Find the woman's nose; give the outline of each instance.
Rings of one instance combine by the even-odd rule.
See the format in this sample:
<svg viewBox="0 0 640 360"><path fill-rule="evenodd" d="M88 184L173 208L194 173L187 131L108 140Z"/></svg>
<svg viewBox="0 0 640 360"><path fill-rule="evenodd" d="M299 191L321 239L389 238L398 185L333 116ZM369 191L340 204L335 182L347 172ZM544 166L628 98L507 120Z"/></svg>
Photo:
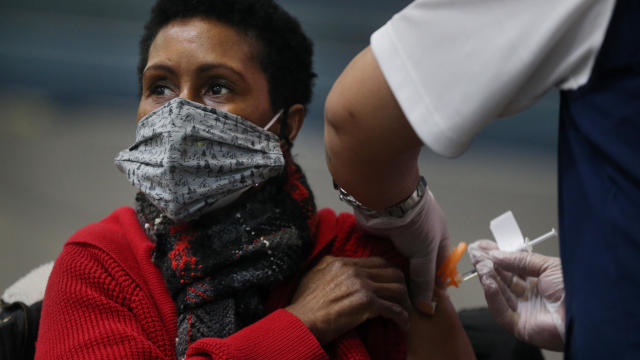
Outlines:
<svg viewBox="0 0 640 360"><path fill-rule="evenodd" d="M204 104L202 98L200 94L196 89L192 89L191 87L186 87L180 92L179 97L195 102L202 104Z"/></svg>

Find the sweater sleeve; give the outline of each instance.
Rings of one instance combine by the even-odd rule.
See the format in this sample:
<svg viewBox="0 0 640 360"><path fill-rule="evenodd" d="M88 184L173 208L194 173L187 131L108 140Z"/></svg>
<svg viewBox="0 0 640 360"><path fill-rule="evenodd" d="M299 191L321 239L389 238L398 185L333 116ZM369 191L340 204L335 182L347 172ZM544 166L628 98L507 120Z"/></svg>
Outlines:
<svg viewBox="0 0 640 360"><path fill-rule="evenodd" d="M283 309L279 309L257 322L226 338L209 338L201 339L190 346L187 355L188 359L280 359L284 360L305 359L328 359L326 353L307 327L295 316Z"/></svg>
<svg viewBox="0 0 640 360"><path fill-rule="evenodd" d="M90 245L73 244L66 246L56 261L46 290L36 352L36 359L175 359L175 336L162 321L154 301L136 282L119 262L103 250ZM189 347L186 359L327 359L326 355L316 339L300 320L285 310L277 310L261 320L227 338L206 338L196 342Z"/></svg>
<svg viewBox="0 0 640 360"><path fill-rule="evenodd" d="M88 245L66 245L56 262L48 282L44 300L38 338L36 345L36 359L168 359L167 351L171 348L159 317L154 315L154 307L142 290L115 260L102 250Z"/></svg>
<svg viewBox="0 0 640 360"><path fill-rule="evenodd" d="M333 242L330 253L334 256L358 257L381 257L391 264L404 272L405 276L408 276L408 262L394 247L390 240L364 233L356 224L352 213L341 213L336 220L337 234ZM367 321L358 328L359 337L368 354L374 359L397 360L406 359L406 347L407 335L399 329L396 324L387 319L379 317Z"/></svg>

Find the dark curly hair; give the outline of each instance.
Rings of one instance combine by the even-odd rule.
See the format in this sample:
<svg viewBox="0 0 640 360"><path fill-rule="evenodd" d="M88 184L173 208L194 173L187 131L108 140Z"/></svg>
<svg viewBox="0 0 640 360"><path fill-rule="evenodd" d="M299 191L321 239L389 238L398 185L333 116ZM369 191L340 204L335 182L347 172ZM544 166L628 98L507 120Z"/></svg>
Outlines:
<svg viewBox="0 0 640 360"><path fill-rule="evenodd" d="M149 50L153 41L161 29L173 20L198 17L208 18L230 26L257 42L258 46L256 57L269 85L269 93L272 109L286 109L295 104L308 105L311 99L313 82L316 75L312 69L313 44L303 31L298 21L284 10L272 0L158 0L151 10L151 15L144 28L144 33L140 41L140 55L137 71L140 92L142 85L142 73L148 61Z"/></svg>

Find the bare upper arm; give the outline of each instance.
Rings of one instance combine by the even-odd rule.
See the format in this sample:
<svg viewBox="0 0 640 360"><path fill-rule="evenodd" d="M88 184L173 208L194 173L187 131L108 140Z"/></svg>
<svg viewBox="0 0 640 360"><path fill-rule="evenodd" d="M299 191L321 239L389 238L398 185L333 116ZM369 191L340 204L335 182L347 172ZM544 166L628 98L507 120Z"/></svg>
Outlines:
<svg viewBox="0 0 640 360"><path fill-rule="evenodd" d="M436 291L436 296L438 304L435 313L431 316L422 314L414 310L410 315L410 324L408 336L407 351L407 359L412 360L441 359L452 359L469 360L476 359L472 346L456 311L445 290L440 289Z"/></svg>
<svg viewBox="0 0 640 360"><path fill-rule="evenodd" d="M333 85L325 104L325 140L328 167L335 181L362 203L373 208L383 208L393 205L413 192L418 180L417 160L422 144L409 124L386 81L370 48L368 46L354 58Z"/></svg>

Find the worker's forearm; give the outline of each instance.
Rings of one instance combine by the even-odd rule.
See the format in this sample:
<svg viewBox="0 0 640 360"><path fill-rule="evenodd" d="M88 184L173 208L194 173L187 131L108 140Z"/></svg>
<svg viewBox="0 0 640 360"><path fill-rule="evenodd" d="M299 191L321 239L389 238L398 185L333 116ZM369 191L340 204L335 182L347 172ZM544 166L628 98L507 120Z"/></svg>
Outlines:
<svg viewBox="0 0 640 360"><path fill-rule="evenodd" d="M356 141L352 138L343 142L339 134L331 134L334 130L325 126L325 141L327 162L328 168L335 182L352 195L360 202L371 208L382 209L395 204L409 195L414 191L418 180L417 158L419 153L419 148L413 153L395 154L391 152L384 153L385 149L372 149L376 147L384 147L386 144L372 144L366 141Z"/></svg>
<svg viewBox="0 0 640 360"><path fill-rule="evenodd" d="M325 106L325 141L328 167L335 181L364 205L374 208L382 208L390 206L400 201L413 192L418 181L418 170L417 161L422 144L405 118L385 80L370 49L368 47L352 61L335 83L327 99Z"/></svg>

